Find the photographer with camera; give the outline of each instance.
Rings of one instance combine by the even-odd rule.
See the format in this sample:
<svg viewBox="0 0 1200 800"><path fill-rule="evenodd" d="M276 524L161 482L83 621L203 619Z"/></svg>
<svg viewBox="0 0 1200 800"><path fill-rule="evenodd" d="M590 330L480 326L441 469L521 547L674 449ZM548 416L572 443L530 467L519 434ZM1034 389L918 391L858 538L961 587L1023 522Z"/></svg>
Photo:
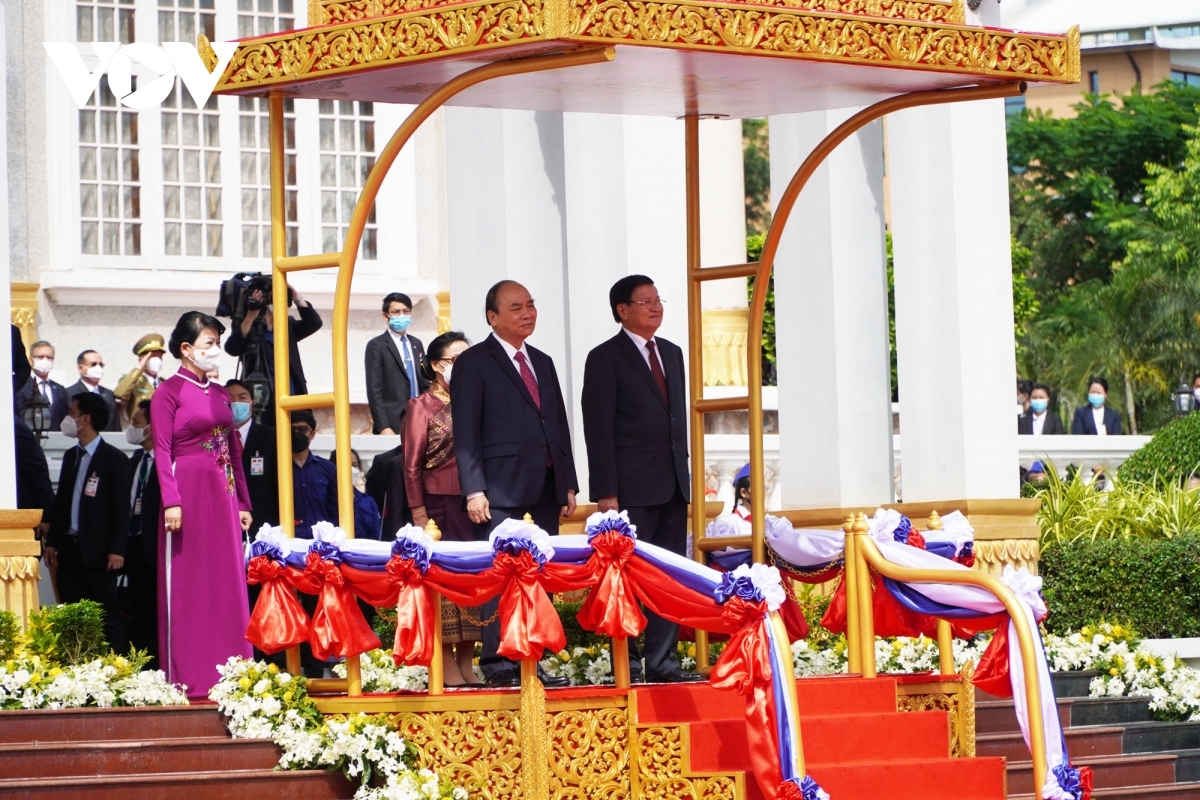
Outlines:
<svg viewBox="0 0 1200 800"><path fill-rule="evenodd" d="M270 278L256 275L249 283L249 292L245 295L244 316L237 320L237 308L232 315L234 324L224 347L229 355L243 359L241 374L246 376L257 369L267 376L274 385L275 374L273 317ZM322 320L314 308L289 284L287 302L289 306L294 303L300 318L288 317L289 362L290 374L290 395L308 394L307 386L299 351L298 342L312 335L322 327ZM274 395L263 411L269 421L273 419Z"/></svg>

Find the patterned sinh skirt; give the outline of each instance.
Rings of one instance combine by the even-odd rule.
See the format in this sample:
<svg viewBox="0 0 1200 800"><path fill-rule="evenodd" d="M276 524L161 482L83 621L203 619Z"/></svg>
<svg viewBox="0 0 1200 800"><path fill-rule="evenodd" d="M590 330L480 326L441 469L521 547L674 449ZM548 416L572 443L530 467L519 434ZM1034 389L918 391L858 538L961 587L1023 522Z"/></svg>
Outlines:
<svg viewBox="0 0 1200 800"><path fill-rule="evenodd" d="M446 541L473 541L473 527L463 506L463 498L459 495L426 494L425 499L426 512L437 524L442 533L442 539ZM441 597L442 625L443 644L477 641L481 640L481 628L467 619L458 606ZM480 609L469 609L472 618L479 619Z"/></svg>

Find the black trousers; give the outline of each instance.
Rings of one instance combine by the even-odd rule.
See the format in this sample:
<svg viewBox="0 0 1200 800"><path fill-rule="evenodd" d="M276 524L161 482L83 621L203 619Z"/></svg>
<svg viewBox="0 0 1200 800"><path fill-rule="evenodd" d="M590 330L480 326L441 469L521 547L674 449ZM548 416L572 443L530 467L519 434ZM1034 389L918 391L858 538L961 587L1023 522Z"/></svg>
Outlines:
<svg viewBox="0 0 1200 800"><path fill-rule="evenodd" d="M78 602L85 599L95 601L103 607L105 619L104 628L105 636L112 650L118 653L125 653L127 647L121 622L117 590L118 572L104 567L89 567L84 564L77 538L64 535L57 551L58 562L57 580L60 603L66 604Z"/></svg>
<svg viewBox="0 0 1200 800"><path fill-rule="evenodd" d="M554 469L547 468L542 494L532 506L510 508L490 506L491 521L474 526L476 540L486 541L490 533L505 520L510 518L521 519L528 513L536 525L551 535L558 535L561 506L556 497ZM500 671L517 669L517 663L497 653L500 637L500 626L497 618L483 628L480 667L486 677ZM487 619L496 613L499 600L498 596L486 602L478 609L479 619Z"/></svg>
<svg viewBox="0 0 1200 800"><path fill-rule="evenodd" d="M124 605L125 632L131 645L140 650L147 650L153 656L148 668L158 670L157 652L158 646L157 623L157 565L147 560L141 537L130 537L123 568L128 583Z"/></svg>
<svg viewBox="0 0 1200 800"><path fill-rule="evenodd" d="M685 555L687 526L687 503L677 484L674 495L666 504L627 508L630 523L636 526L637 540L658 546L677 554ZM632 669L642 669L641 660L644 655L646 671L653 674L663 674L678 668L679 664L675 658L680 626L663 618L648 609L644 609L648 621L645 630L645 650L641 653L634 639L629 640L629 653Z"/></svg>

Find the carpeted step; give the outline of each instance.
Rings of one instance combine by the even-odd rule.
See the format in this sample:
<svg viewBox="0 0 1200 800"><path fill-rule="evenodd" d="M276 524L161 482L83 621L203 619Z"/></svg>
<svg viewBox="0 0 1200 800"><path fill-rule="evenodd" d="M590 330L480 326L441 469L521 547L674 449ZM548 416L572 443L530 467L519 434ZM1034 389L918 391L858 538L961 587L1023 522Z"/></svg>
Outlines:
<svg viewBox="0 0 1200 800"><path fill-rule="evenodd" d="M4 711L0 734L0 744L9 743L86 741L128 739L157 739L228 736L224 718L213 705L185 707L141 707L20 710Z"/></svg>
<svg viewBox="0 0 1200 800"><path fill-rule="evenodd" d="M1063 727L1100 726L1121 726L1131 723L1151 721L1148 698L1122 697L1118 698L1058 698L1058 706L1060 721ZM976 729L978 733L993 733L1019 731L1013 700L980 700L976 706Z"/></svg>
<svg viewBox="0 0 1200 800"><path fill-rule="evenodd" d="M1064 730L1068 751L1074 759L1090 756L1115 755L1122 753L1122 737L1124 730L1119 727L1094 727L1090 728L1072 728ZM978 755L1004 757L1012 761L1029 759L1029 751L1019 731L1012 733L984 734L976 736L976 751Z"/></svg>
<svg viewBox="0 0 1200 800"><path fill-rule="evenodd" d="M816 678L801 678L796 681L799 713L802 719L824 715L843 715L859 713L875 713L895 710L897 706L896 679L884 677L866 679L856 676L832 676Z"/></svg>
<svg viewBox="0 0 1200 800"><path fill-rule="evenodd" d="M716 689L707 683L654 685L653 690L634 687L638 694L638 717L640 723L683 723L703 719L744 719L744 700L734 692ZM823 715L841 715L859 713L875 713L881 710L896 710L896 688L894 680L885 678L866 680L856 677L838 676L829 678L803 678L796 681L801 720Z"/></svg>
<svg viewBox="0 0 1200 800"><path fill-rule="evenodd" d="M285 797L289 800L335 800L352 797L355 788L341 774L322 771L231 770L218 772L185 772L154 774L106 776L102 781L82 781L77 777L45 779L0 779L0 798L20 798L24 800L194 800L198 798L219 798L223 800L260 800Z"/></svg>
<svg viewBox="0 0 1200 800"><path fill-rule="evenodd" d="M917 713L883 712L870 715L863 714L802 718L801 733L806 764L848 765L880 761L880 747L885 741L887 758L896 760L943 759L948 757L948 715L943 712L930 711ZM690 723L691 769L704 772L724 772L748 769L750 759L744 720L703 720Z"/></svg>
<svg viewBox="0 0 1200 800"><path fill-rule="evenodd" d="M1095 788L1111 788L1163 784L1173 784L1175 780L1175 756L1154 754L1137 756L1123 755L1086 758L1072 758L1072 765L1076 767L1088 766L1092 769ZM1010 793L1032 793L1034 789L1031 761L1010 761L1008 765L1008 784Z"/></svg>
<svg viewBox="0 0 1200 800"><path fill-rule="evenodd" d="M913 761L896 760L854 765L812 765L808 772L834 800L925 800L951 796L956 800L997 800L1004 797L1005 786L1004 761L997 758L978 758L974 759L924 759Z"/></svg>
<svg viewBox="0 0 1200 800"><path fill-rule="evenodd" d="M1173 784L1134 786L1094 790L1091 796L1097 800L1141 800L1145 798L1166 798L1170 800L1200 800L1200 783L1188 783L1184 784ZM1035 800L1035 796L1030 793L1018 795L1009 795L1009 800Z"/></svg>
<svg viewBox="0 0 1200 800"><path fill-rule="evenodd" d="M279 762L280 750L271 740L231 739L226 735L219 737L147 740L118 740L83 742L49 742L0 745L0 776L7 778L23 778L81 776L101 776L239 770L270 770Z"/></svg>

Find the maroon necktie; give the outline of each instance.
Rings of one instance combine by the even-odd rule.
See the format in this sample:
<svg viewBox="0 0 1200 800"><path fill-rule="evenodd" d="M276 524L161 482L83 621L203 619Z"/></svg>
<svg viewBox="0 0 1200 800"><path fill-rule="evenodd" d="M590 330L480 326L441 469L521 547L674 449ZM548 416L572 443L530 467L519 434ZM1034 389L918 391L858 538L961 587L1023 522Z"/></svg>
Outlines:
<svg viewBox="0 0 1200 800"><path fill-rule="evenodd" d="M540 412L541 409L540 395L538 385L523 353L519 351L513 356L518 363L521 377L535 404Z"/></svg>
<svg viewBox="0 0 1200 800"><path fill-rule="evenodd" d="M651 340L647 340L646 345L651 371L664 400L669 402L667 383L664 372L656 352L655 343Z"/></svg>

